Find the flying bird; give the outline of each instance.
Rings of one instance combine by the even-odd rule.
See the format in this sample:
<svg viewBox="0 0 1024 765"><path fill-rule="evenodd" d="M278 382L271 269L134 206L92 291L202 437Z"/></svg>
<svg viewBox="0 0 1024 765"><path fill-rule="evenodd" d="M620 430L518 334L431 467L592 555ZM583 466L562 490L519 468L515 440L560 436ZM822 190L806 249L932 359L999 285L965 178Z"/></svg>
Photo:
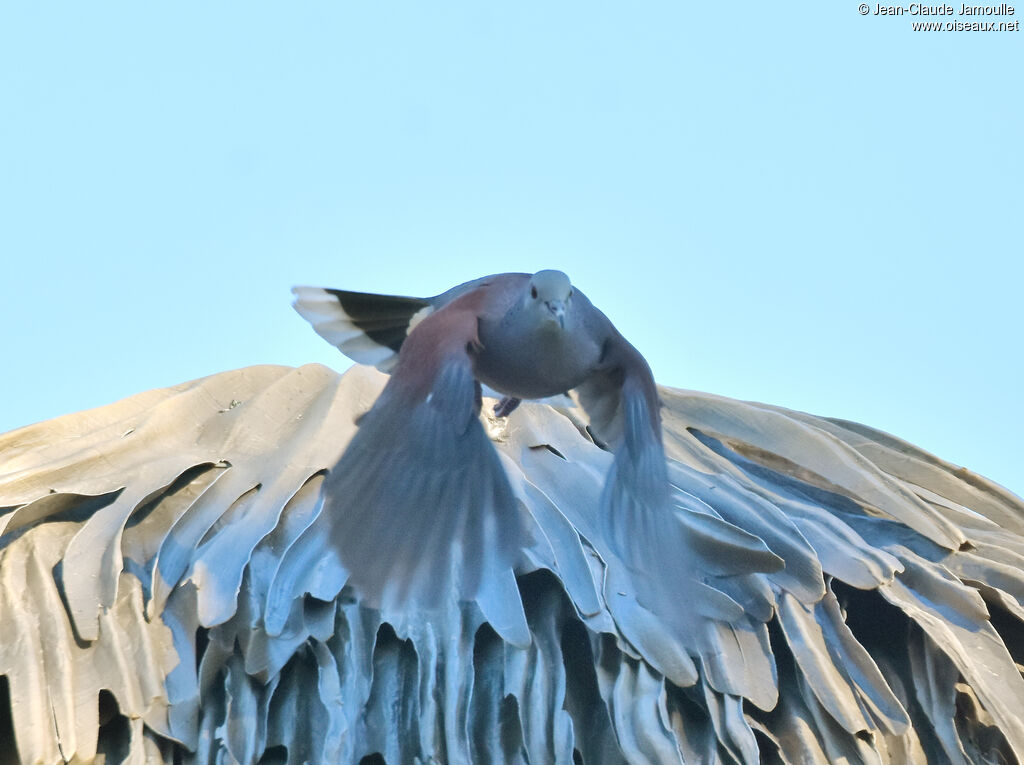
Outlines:
<svg viewBox="0 0 1024 765"><path fill-rule="evenodd" d="M658 393L649 365L600 310L559 270L543 270L534 274L502 273L467 282L429 299L296 286L294 306L319 334L351 358L392 375L325 485L325 497L345 505L333 512L331 536L352 581L371 602L401 603L413 597L426 606L441 602L452 584L458 599L471 600L490 570L513 567L529 536L500 459L479 420L482 385L504 396L494 409L496 416L508 416L522 399L543 399L572 391L588 416L594 441L616 453L600 501L600 520L613 546L631 568L642 568L645 562L672 557L671 497L662 443Z"/></svg>

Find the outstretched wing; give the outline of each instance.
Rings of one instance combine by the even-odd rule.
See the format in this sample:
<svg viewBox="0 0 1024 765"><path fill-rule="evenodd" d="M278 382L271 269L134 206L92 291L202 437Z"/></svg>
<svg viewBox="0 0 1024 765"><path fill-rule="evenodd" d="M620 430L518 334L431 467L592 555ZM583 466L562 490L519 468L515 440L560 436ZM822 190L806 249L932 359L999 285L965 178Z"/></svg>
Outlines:
<svg viewBox="0 0 1024 765"><path fill-rule="evenodd" d="M781 570L784 562L757 538L734 526L711 516L683 524L677 512L663 447L659 397L651 370L642 355L613 328L609 326L600 369L574 391L589 418L591 430L596 439L616 454L601 493L600 525L610 548L633 573L640 603L670 624L684 639L700 643L707 631L706 620L740 624L756 613L765 615L767 603L756 597L742 604L725 592L729 587L716 588L715 575L723 573L730 577ZM721 555L730 561L728 572L722 572Z"/></svg>
<svg viewBox="0 0 1024 765"><path fill-rule="evenodd" d="M432 300L413 297L364 293L304 286L292 288L295 299L293 305L297 312L310 323L318 334L356 362L375 366L383 372L390 372L395 364L402 345L408 335L420 320L433 311Z"/></svg>
<svg viewBox="0 0 1024 765"><path fill-rule="evenodd" d="M612 327L603 347L601 368L574 391L587 414L592 434L599 443L615 452L616 457L607 479L603 500L604 520L620 553L645 542L643 530L657 516L667 513L670 506L670 493L661 433L660 404L653 376L647 363L640 353ZM643 559L638 549L633 559Z"/></svg>
<svg viewBox="0 0 1024 765"><path fill-rule="evenodd" d="M512 570L525 536L513 492L499 458L478 419L480 392L472 371L472 349L478 345L477 320L486 287L458 299L425 319L407 338L388 384L370 411L361 420L358 432L324 483L325 513L331 526L331 538L354 585L374 604L407 604L413 599L428 608L448 599L471 600L477 595L481 581Z"/></svg>
<svg viewBox="0 0 1024 765"><path fill-rule="evenodd" d="M480 278L461 284L433 297L427 298L370 293L306 286L293 287L295 310L312 325L317 333L347 356L358 363L374 366L382 372L390 373L398 360L398 356L407 337L426 317L483 286L493 284L501 275Z"/></svg>

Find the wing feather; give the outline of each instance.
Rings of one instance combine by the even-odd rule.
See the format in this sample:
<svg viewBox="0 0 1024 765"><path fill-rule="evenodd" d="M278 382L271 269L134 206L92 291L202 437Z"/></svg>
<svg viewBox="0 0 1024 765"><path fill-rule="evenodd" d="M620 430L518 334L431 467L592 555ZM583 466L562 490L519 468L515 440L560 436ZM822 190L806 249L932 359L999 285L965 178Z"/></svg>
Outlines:
<svg viewBox="0 0 1024 765"><path fill-rule="evenodd" d="M484 567L513 569L526 535L508 478L497 454L478 419L480 398L469 353L476 343L478 298L470 293L428 317L408 336L389 382L371 410L361 420L360 429L324 483L325 511L330 517L331 537L352 584L370 600L385 609L414 601L429 609L449 600L472 600L478 595Z"/></svg>
<svg viewBox="0 0 1024 765"><path fill-rule="evenodd" d="M310 323L318 334L356 362L375 366L382 371L388 372L393 368L404 341L416 324L435 310L430 300L403 296L383 295L301 286L292 289L295 296L294 309Z"/></svg>
<svg viewBox="0 0 1024 765"><path fill-rule="evenodd" d="M592 434L615 452L600 499L600 524L611 553L621 559L632 578L639 603L663 621L673 634L703 657L709 682L721 692L744 693L764 704L772 703L771 680L758 653L737 651L724 644L737 629L749 631L772 618L774 606L772 593L751 575L780 570L785 564L761 539L716 516L675 505L662 440L659 394L649 367L638 351L613 329L604 344L603 366L574 392L589 417ZM721 654L738 659L737 665L723 668ZM721 571L722 560L730 562L728 572ZM615 610L619 601L610 597L609 604Z"/></svg>

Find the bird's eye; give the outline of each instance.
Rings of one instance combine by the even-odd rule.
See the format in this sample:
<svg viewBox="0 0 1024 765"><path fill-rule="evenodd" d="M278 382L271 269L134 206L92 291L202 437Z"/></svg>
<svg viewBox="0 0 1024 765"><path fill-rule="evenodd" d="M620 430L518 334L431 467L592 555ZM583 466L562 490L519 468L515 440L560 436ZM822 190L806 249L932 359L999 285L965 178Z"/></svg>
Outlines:
<svg viewBox="0 0 1024 765"><path fill-rule="evenodd" d="M538 293L536 287L532 287L531 290L531 295L534 300L538 297Z"/></svg>

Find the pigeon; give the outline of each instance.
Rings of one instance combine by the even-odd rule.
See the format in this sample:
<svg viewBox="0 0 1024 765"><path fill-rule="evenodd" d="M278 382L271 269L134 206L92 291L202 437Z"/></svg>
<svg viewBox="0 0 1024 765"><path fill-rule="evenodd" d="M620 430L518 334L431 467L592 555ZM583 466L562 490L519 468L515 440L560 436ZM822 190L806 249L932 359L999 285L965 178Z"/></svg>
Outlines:
<svg viewBox="0 0 1024 765"><path fill-rule="evenodd" d="M661 434L660 402L650 367L642 356L561 270L543 270L534 274L504 273L472 280L431 298L371 294L313 287L296 287L294 307L320 335L356 362L373 365L391 376L372 408L360 419L358 430L324 483L325 513L331 514L331 540L353 584L371 605L415 601L428 608L448 599L473 600L488 577L513 568L530 539L501 460L479 420L483 385L503 396L494 414L507 417L522 399L543 399L572 392L588 416L595 443L615 454L600 499L600 521L615 550L635 568L651 563L652 545L672 545L671 498Z"/></svg>

